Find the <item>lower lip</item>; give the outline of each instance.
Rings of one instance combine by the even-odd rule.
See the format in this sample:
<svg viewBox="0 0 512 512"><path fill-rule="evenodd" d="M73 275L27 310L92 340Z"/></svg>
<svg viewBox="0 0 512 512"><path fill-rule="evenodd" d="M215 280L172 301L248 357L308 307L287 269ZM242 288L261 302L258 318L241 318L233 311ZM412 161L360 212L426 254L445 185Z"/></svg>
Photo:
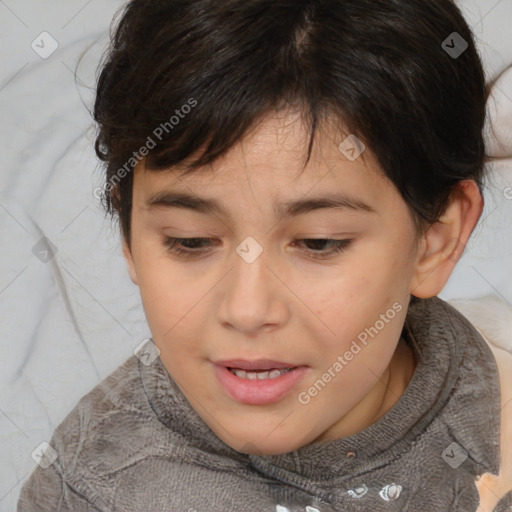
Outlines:
<svg viewBox="0 0 512 512"><path fill-rule="evenodd" d="M214 364L214 370L219 381L225 392L233 399L244 404L255 405L265 405L274 403L280 400L294 388L304 376L307 371L307 367L298 367L275 378L271 379L262 379L252 380L238 377L225 367Z"/></svg>

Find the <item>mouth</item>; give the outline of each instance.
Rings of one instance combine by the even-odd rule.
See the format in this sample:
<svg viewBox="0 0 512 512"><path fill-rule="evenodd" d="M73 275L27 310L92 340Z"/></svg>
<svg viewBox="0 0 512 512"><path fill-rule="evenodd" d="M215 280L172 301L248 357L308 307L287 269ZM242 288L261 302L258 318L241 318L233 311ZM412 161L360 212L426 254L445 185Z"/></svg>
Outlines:
<svg viewBox="0 0 512 512"><path fill-rule="evenodd" d="M232 359L230 360L222 360L214 362L214 364L225 367L248 371L269 371L275 369L286 369L295 368L301 366L287 362L283 362L275 360L265 359L250 360L238 359Z"/></svg>
<svg viewBox="0 0 512 512"><path fill-rule="evenodd" d="M240 378L252 380L274 379L288 372L292 371L295 367L285 368L280 369L276 368L273 368L269 370L251 370L247 371L242 369L237 368L233 368L227 367L228 370L235 375Z"/></svg>
<svg viewBox="0 0 512 512"><path fill-rule="evenodd" d="M303 378L308 370L306 366L293 363L265 359L251 361L238 359L214 362L215 373L220 384L226 394L238 402L251 405L265 405L279 401L291 392Z"/></svg>

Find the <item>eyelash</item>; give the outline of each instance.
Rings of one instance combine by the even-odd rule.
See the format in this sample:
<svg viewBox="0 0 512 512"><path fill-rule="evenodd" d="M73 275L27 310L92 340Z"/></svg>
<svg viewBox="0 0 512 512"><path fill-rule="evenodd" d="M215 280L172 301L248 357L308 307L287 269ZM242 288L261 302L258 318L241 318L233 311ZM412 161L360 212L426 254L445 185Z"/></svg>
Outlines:
<svg viewBox="0 0 512 512"><path fill-rule="evenodd" d="M193 238L182 238L164 237L163 242L168 251L182 257L192 257L209 252L208 250L198 250L184 249L176 245L183 242L187 243L194 242L193 246L197 242L207 242L211 240L210 238L203 238L199 237ZM328 252L310 250L306 251L313 255L311 256L318 259L327 257L341 253L350 245L353 239L346 239L342 240L318 238L308 238L306 239L296 240L300 242L330 242L335 246Z"/></svg>

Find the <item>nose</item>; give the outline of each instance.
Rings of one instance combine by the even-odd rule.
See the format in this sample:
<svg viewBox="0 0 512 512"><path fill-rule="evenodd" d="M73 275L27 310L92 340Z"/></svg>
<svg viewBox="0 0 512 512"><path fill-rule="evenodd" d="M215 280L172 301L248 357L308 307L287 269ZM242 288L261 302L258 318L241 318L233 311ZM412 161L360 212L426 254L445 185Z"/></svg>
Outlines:
<svg viewBox="0 0 512 512"><path fill-rule="evenodd" d="M276 265L271 263L264 250L256 259L245 258L237 253L233 259L232 269L223 281L222 293L218 311L219 320L226 328L235 329L249 336L253 336L262 331L266 332L283 326L286 322L289 314L287 303L289 299L289 291L287 291Z"/></svg>

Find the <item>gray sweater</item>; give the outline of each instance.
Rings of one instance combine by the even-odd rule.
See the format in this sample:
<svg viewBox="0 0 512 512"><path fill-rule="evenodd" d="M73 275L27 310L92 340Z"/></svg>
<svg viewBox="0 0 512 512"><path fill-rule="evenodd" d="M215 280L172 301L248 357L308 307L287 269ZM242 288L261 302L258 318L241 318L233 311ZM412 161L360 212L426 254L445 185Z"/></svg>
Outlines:
<svg viewBox="0 0 512 512"><path fill-rule="evenodd" d="M181 512L231 512L342 511L475 512L480 501L474 477L485 472L499 474L500 389L497 366L490 348L469 321L450 305L436 297L411 303L402 335L415 352L418 362L413 377L399 401L377 422L350 437L328 442L316 442L289 453L267 456L248 455L237 452L219 439L199 417L168 374L160 359L145 366L134 355L83 398L55 431L50 443L57 457L45 470L38 465L23 487L18 505L18 512L56 511ZM509 511L512 504L512 491L497 504L495 512Z"/></svg>

